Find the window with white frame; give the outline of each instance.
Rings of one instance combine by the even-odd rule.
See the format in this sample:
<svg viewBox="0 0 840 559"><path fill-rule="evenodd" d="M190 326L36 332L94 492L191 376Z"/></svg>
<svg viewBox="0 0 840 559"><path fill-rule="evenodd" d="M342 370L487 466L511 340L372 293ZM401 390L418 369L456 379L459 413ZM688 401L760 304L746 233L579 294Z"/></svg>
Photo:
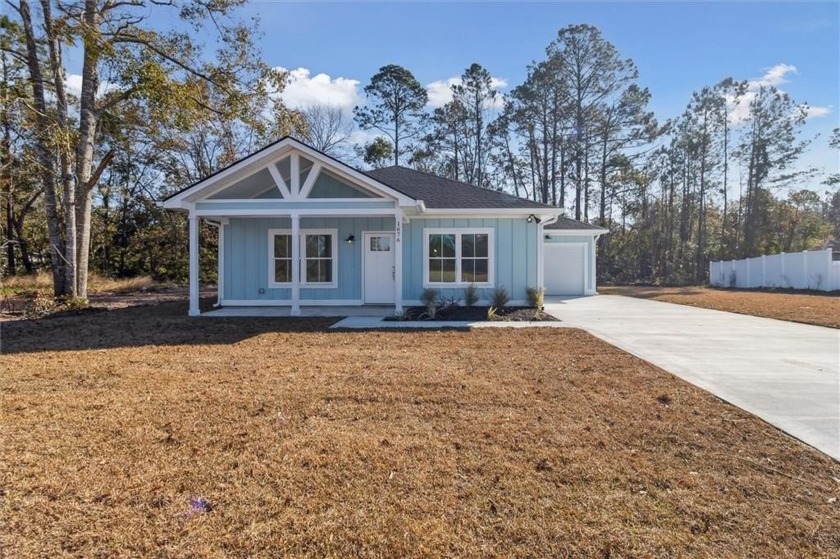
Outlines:
<svg viewBox="0 0 840 559"><path fill-rule="evenodd" d="M278 233L272 235L273 253L273 264L270 268L273 272L271 279L271 283L290 284L292 277L292 256L291 233Z"/></svg>
<svg viewBox="0 0 840 559"><path fill-rule="evenodd" d="M337 230L313 230L301 229L299 238L300 274L300 285L306 287L335 287L337 274ZM274 287L289 287L292 283L292 236L290 230L269 230L269 255L271 261L269 267L269 286Z"/></svg>
<svg viewBox="0 0 840 559"><path fill-rule="evenodd" d="M494 265L493 234L492 229L425 229L424 258L425 262L424 273L424 286L454 287L475 284L481 286L492 286Z"/></svg>

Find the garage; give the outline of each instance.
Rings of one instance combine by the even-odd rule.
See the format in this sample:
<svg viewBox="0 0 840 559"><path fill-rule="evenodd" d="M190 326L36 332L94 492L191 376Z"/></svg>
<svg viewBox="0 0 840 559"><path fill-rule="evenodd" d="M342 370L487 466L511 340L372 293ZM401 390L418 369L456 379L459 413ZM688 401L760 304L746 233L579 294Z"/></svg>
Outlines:
<svg viewBox="0 0 840 559"><path fill-rule="evenodd" d="M547 295L582 295L586 293L587 243L545 243L544 248L544 287Z"/></svg>
<svg viewBox="0 0 840 559"><path fill-rule="evenodd" d="M580 296L596 294L596 240L608 231L600 227L560 216L554 221L543 225L542 238L542 261L543 284L546 295Z"/></svg>

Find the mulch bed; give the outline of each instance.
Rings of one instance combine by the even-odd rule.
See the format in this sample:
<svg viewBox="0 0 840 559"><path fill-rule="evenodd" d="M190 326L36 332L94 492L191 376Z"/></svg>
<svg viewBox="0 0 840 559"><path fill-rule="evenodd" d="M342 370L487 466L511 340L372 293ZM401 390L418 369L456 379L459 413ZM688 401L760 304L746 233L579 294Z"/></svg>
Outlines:
<svg viewBox="0 0 840 559"><path fill-rule="evenodd" d="M425 307L408 307L403 315L399 317L389 317L385 320L396 321L403 320L466 321L472 322L493 320L494 321L558 321L555 317L530 307L505 307L496 311L494 318L488 318L489 307L476 306L472 307L456 306L439 311L434 318L428 318Z"/></svg>
<svg viewBox="0 0 840 559"><path fill-rule="evenodd" d="M840 464L748 414L581 331L572 329L482 329L474 331L329 331L330 319L188 319L185 303L119 309L94 315L19 321L3 325L3 389L0 393L0 521L4 557L527 557L836 557L840 544Z"/></svg>
<svg viewBox="0 0 840 559"><path fill-rule="evenodd" d="M711 288L699 286L675 287L606 286L599 286L598 293L621 295L636 297L737 313L835 328L840 328L840 293L799 292L787 290L754 290Z"/></svg>

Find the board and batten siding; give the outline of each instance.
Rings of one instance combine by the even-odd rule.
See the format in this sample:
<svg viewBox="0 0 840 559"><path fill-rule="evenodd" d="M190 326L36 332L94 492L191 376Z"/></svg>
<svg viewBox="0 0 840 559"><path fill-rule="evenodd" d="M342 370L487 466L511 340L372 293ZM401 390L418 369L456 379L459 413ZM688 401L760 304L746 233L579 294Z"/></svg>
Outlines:
<svg viewBox="0 0 840 559"><path fill-rule="evenodd" d="M425 262L424 257L424 229L430 228L451 229L456 233L458 229L481 228L489 228L494 230L495 260L495 287L504 287L508 292L512 300L521 303L527 299L526 288L538 286L537 240L538 228L535 223L529 223L523 218L455 218L449 219L413 218L403 226L403 299L410 304L416 304L420 299L424 289L423 282ZM459 298L463 303L464 287L442 288L435 287L443 298ZM486 303L492 295L493 288L479 288L479 296Z"/></svg>
<svg viewBox="0 0 840 559"><path fill-rule="evenodd" d="M273 229L291 229L291 221L287 218L232 218L225 227L224 248L224 288L223 301L282 301L291 299L291 288L269 288L268 230ZM300 217L300 229L337 229L337 287L300 287L300 299L312 301L361 301L362 295L361 275L362 263L362 231L394 231L394 217L351 218L316 218ZM349 244L346 240L350 234L355 235L355 242Z"/></svg>
<svg viewBox="0 0 840 559"><path fill-rule="evenodd" d="M544 244L565 243L582 243L586 245L585 285L587 291L595 291L595 278L593 274L593 266L590 264L595 261L596 255L596 243L593 235L552 235L547 230L548 235L544 240Z"/></svg>

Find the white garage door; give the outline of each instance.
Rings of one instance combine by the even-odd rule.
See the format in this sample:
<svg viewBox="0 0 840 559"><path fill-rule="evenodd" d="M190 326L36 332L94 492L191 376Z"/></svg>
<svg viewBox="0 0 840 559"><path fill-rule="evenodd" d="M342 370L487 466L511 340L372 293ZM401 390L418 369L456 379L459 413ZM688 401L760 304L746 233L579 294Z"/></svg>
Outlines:
<svg viewBox="0 0 840 559"><path fill-rule="evenodd" d="M586 244L582 243L544 243L544 283L546 295L583 295L585 290Z"/></svg>

